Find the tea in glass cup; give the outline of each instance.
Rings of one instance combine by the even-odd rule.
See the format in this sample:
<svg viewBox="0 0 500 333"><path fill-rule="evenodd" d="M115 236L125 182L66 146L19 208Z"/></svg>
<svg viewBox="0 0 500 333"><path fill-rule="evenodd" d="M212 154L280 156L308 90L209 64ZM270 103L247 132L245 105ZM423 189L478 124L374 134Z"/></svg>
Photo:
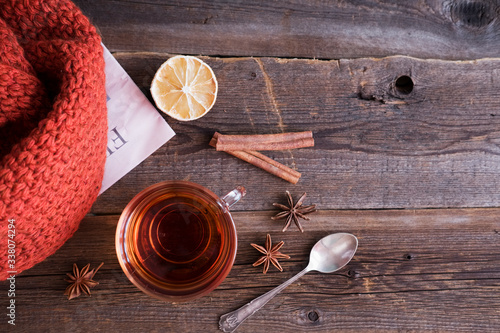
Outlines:
<svg viewBox="0 0 500 333"><path fill-rule="evenodd" d="M225 278L231 269L236 255L237 245L237 237L234 222L228 208L245 195L245 190L241 185L221 199L209 190L195 183L183 181L166 181L147 188L134 197L123 211L118 223L116 235L116 249L120 264L130 281L147 294L164 300L175 301L188 301L205 295L217 287Z"/></svg>

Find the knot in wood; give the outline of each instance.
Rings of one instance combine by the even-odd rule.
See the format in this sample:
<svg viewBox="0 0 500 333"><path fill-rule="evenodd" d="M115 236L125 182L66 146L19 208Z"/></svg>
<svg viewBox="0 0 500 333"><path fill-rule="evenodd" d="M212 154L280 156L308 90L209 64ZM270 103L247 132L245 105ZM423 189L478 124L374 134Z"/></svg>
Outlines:
<svg viewBox="0 0 500 333"><path fill-rule="evenodd" d="M308 314L307 316L310 321L313 322L317 322L319 320L319 316L318 312L314 311L316 310L311 310Z"/></svg>
<svg viewBox="0 0 500 333"><path fill-rule="evenodd" d="M352 269L347 272L347 276L350 278L358 278L360 277L360 273L357 271Z"/></svg>
<svg viewBox="0 0 500 333"><path fill-rule="evenodd" d="M460 1L450 1L449 6L450 13L452 21L456 24L473 28L480 28L489 25L494 20L497 15L497 5L491 1L475 1L464 0Z"/></svg>
<svg viewBox="0 0 500 333"><path fill-rule="evenodd" d="M394 83L394 89L398 94L403 95L407 95L411 93L413 91L414 85L413 81L411 77L407 75L402 75L397 78Z"/></svg>
<svg viewBox="0 0 500 333"><path fill-rule="evenodd" d="M404 255L404 258L407 260L411 260L415 259L415 255L410 253L408 253Z"/></svg>

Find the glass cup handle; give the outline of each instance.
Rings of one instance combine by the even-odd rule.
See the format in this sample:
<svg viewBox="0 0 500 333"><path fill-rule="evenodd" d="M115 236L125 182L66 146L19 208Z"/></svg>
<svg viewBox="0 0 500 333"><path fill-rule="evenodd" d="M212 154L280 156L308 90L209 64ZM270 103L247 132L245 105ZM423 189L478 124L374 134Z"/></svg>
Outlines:
<svg viewBox="0 0 500 333"><path fill-rule="evenodd" d="M242 198L246 193L246 189L242 186L238 186L238 187L221 198L222 202L225 203L226 207L229 208L232 206Z"/></svg>

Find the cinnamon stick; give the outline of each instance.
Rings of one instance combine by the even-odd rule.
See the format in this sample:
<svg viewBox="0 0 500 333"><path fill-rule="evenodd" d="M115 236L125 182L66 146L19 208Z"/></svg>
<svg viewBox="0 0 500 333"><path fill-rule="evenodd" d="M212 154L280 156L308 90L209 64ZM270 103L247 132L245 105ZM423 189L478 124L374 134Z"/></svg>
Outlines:
<svg viewBox="0 0 500 333"><path fill-rule="evenodd" d="M254 135L225 135L219 134L216 146L217 151L228 151L243 150L247 151L266 150L283 150L310 147L314 146L314 139L311 131L306 131L304 132L298 132L274 134Z"/></svg>
<svg viewBox="0 0 500 333"><path fill-rule="evenodd" d="M248 153L258 158L285 171L289 173L293 176L297 178L297 180L301 177L301 173L286 166L274 160L263 154L256 151L245 151Z"/></svg>
<svg viewBox="0 0 500 333"><path fill-rule="evenodd" d="M280 163L275 161L268 157L258 152L254 151L247 151L239 150L237 151L225 151L228 153L238 158L262 169L291 183L296 184L301 176L300 173ZM216 132L210 142L211 147L216 147L218 139L221 134Z"/></svg>

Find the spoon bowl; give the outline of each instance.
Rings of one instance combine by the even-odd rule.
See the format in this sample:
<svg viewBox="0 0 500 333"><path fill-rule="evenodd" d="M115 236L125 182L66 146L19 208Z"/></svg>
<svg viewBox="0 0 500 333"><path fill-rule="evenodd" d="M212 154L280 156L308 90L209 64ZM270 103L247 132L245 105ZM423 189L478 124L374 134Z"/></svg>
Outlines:
<svg viewBox="0 0 500 333"><path fill-rule="evenodd" d="M309 263L307 267L308 271L315 270L324 273L331 273L340 269L349 263L353 257L358 247L358 240L354 235L347 233L338 233L334 234L331 234L320 239L313 247L311 251Z"/></svg>
<svg viewBox="0 0 500 333"><path fill-rule="evenodd" d="M279 286L255 299L249 303L234 311L228 313L220 317L219 327L223 332L228 333L232 332L246 319L252 315L262 307L270 300L289 285L308 272L314 270L323 273L332 273L342 268L353 258L358 246L358 240L354 235L347 233L336 233L324 237L317 242L311 250L309 262L306 268Z"/></svg>

